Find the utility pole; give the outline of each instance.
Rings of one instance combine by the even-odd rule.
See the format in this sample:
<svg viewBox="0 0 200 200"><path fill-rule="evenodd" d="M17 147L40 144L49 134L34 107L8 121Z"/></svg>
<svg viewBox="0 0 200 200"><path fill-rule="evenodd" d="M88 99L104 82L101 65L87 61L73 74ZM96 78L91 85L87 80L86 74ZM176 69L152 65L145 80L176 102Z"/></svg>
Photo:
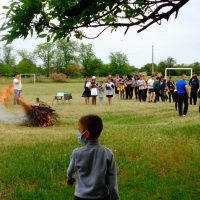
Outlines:
<svg viewBox="0 0 200 200"><path fill-rule="evenodd" d="M152 46L152 76L154 73L154 46Z"/></svg>

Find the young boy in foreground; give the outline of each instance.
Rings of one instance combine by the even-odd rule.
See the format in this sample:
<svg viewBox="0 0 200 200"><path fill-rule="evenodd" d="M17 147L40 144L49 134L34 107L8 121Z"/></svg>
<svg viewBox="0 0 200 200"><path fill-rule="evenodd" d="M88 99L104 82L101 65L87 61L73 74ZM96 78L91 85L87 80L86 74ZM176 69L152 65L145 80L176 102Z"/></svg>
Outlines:
<svg viewBox="0 0 200 200"><path fill-rule="evenodd" d="M114 157L111 150L105 147L101 146L98 139L99 139L103 126L102 120L99 116L95 115L87 115L81 117L78 123L78 140L82 143L87 144L84 147L75 149L72 153L69 166L67 170L67 178L68 176L67 184L72 186L75 181L75 175L76 177L75 200L120 200L118 190L116 168Z"/></svg>

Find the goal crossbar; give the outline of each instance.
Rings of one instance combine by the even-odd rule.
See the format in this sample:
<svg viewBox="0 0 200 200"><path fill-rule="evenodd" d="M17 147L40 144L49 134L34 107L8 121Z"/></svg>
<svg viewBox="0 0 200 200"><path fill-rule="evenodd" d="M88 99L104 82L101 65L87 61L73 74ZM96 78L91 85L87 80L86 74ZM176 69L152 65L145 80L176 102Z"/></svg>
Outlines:
<svg viewBox="0 0 200 200"><path fill-rule="evenodd" d="M20 79L22 75L24 76L25 75L33 75L34 77L34 84L36 81L36 75L35 74L20 74Z"/></svg>
<svg viewBox="0 0 200 200"><path fill-rule="evenodd" d="M165 79L167 79L167 71L170 70L190 70L191 74L190 76L192 79L192 68L165 68Z"/></svg>

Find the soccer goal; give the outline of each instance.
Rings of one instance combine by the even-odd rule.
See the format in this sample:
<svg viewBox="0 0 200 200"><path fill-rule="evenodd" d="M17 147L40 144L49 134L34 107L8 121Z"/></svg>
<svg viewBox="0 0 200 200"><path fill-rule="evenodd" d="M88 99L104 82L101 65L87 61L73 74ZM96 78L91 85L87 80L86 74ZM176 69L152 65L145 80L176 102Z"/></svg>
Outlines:
<svg viewBox="0 0 200 200"><path fill-rule="evenodd" d="M172 70L190 70L190 76L192 79L192 68L165 68L165 79L167 79L167 71Z"/></svg>
<svg viewBox="0 0 200 200"><path fill-rule="evenodd" d="M22 76L33 76L33 81L35 85L36 79L36 75L34 74L20 74L20 80Z"/></svg>

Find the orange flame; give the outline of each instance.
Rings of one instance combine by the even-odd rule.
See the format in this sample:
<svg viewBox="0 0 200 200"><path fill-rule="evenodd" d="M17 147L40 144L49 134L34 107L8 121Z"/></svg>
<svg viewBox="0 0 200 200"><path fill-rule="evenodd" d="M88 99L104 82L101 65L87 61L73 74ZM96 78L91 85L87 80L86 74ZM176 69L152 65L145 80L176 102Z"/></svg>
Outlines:
<svg viewBox="0 0 200 200"><path fill-rule="evenodd" d="M1 101L4 106L8 108L9 106L10 108L12 104L13 106L14 96L14 89L13 85L9 85L5 87L2 91ZM32 109L30 105L29 105L21 98L20 97L19 102L20 104L24 110L25 111L30 111Z"/></svg>
<svg viewBox="0 0 200 200"><path fill-rule="evenodd" d="M34 116L34 120L37 122L38 126L45 126L43 127L55 125L55 119L50 115L52 114L44 111L44 113L39 109L43 108L39 105L39 107L31 105L30 105L26 102L20 97L20 99L18 99L19 104L24 111L27 115L32 113ZM2 90L2 94L0 100L2 103L7 109L12 108L13 108L14 100L14 90L13 85L8 85Z"/></svg>
<svg viewBox="0 0 200 200"><path fill-rule="evenodd" d="M13 98L11 99L14 99L14 92L13 85L9 85L3 89L2 92L1 101L4 106L8 106L9 102L12 96Z"/></svg>

